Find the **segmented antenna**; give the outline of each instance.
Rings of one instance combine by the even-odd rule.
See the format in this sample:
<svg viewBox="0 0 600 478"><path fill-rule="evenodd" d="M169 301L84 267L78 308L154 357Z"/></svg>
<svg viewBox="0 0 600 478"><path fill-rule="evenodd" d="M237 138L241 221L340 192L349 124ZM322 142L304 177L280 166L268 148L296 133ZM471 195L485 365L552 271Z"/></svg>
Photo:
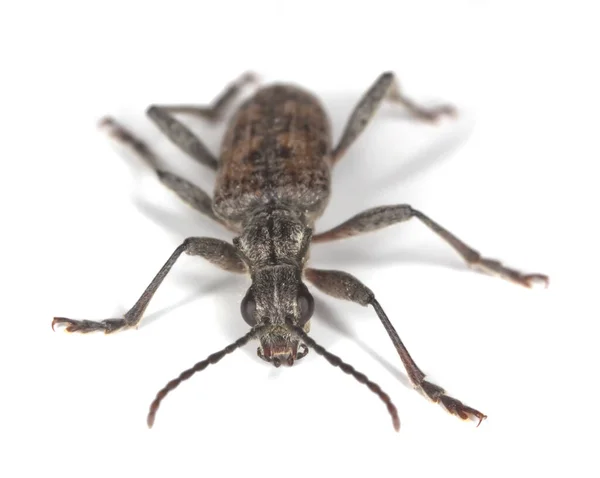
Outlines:
<svg viewBox="0 0 600 478"><path fill-rule="evenodd" d="M165 387L160 390L151 405L147 418L147 422L149 429L153 426L158 409L162 400L183 381L187 380L194 374L203 370L211 364L215 364L228 354L245 345L252 339L262 331L266 327L257 327L253 329L245 335L226 347L222 350L212 354L202 361L197 363L191 368L183 372L176 378L167 383Z"/></svg>
<svg viewBox="0 0 600 478"><path fill-rule="evenodd" d="M332 365L340 368L346 373L351 375L359 382L364 384L384 402L392 418L394 429L399 432L400 422L396 408L388 395L383 391L379 385L369 380L367 376L359 372L350 365L344 362L337 356L329 352L317 343L310 337L306 333L302 328L294 324L291 318L287 318L286 323L290 328L306 345L314 350L318 354L324 357Z"/></svg>

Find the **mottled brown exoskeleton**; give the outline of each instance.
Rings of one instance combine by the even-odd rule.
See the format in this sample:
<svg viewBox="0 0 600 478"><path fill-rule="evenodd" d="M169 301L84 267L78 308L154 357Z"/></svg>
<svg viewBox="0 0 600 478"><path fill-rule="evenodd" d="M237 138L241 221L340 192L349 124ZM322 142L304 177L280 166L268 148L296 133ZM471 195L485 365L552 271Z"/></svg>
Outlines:
<svg viewBox="0 0 600 478"><path fill-rule="evenodd" d="M470 266L528 287L537 282L547 283L549 278L540 274L523 274L484 257L421 212L405 204L373 208L356 215L333 229L313 235L314 224L326 207L330 193L332 168L365 128L382 101L386 100L403 105L418 119L432 122L444 115L454 115L454 108L447 106L425 109L401 94L393 73L381 74L355 108L337 145L332 147L329 119L318 99L303 89L285 84L276 84L260 89L238 109L230 121L218 160L190 130L174 117L174 113L192 114L217 122L242 88L256 79L249 72L229 86L210 107L186 106L151 106L146 113L170 140L197 161L216 171L217 177L213 199L192 183L165 170L159 158L141 141L111 118L105 118L101 123L114 138L133 149L157 173L159 180L190 205L236 233L232 244L217 239L202 237L188 237L173 253L132 308L121 318L95 321L54 318L52 325L64 324L69 332L114 331L137 326L149 302L167 274L182 253L199 256L228 271L251 274L252 283L241 303L241 314L252 330L225 349L211 355L170 382L160 391L150 407L147 424L151 427L161 400L183 381L255 338L259 339L258 356L275 366L288 365L305 356L310 348L367 386L384 401L392 417L395 430L400 429L396 407L379 386L334 355L326 351L307 335L314 304L303 278L331 296L373 307L395 347L413 385L433 401L441 404L451 413L465 419L472 417L481 421L486 415L450 396L440 387L425 380L425 375L414 362L372 291L351 275L340 271L314 269L306 266L311 243L336 240L375 230L414 218L418 219L452 246Z"/></svg>

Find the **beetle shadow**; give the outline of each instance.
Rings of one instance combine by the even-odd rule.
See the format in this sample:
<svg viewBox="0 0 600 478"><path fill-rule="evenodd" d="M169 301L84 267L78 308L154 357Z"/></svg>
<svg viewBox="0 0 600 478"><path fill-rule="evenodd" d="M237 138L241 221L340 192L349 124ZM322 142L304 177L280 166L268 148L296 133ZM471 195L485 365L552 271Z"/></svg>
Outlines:
<svg viewBox="0 0 600 478"><path fill-rule="evenodd" d="M182 210L175 212L159 207L151 202L141 195L134 195L132 200L136 209L152 222L181 241L188 237L201 235L221 238L227 241L231 241L233 233L220 224L208 217L186 205L182 201Z"/></svg>
<svg viewBox="0 0 600 478"><path fill-rule="evenodd" d="M200 287L196 287L189 295L178 301L150 314L144 318L144 326L149 326L159 319L173 311L185 306L206 295L216 292L231 291L236 286L234 277L228 277L207 282ZM187 273L187 278L181 279L181 276L179 282L186 283L198 281L199 275L195 274L191 279Z"/></svg>
<svg viewBox="0 0 600 478"><path fill-rule="evenodd" d="M454 126L452 133L443 135L433 143L422 148L417 152L411 155L411 157L404 161L390 174L386 175L383 180L379 182L378 187L384 190L404 185L423 175L428 171L439 165L466 144L474 128L474 121L470 118L466 118Z"/></svg>
<svg viewBox="0 0 600 478"><path fill-rule="evenodd" d="M393 376L405 386L408 388L412 387L406 375L399 370L398 366L394 365L357 337L355 333L341 320L338 317L330 306L320 298L315 298L316 305L315 309L319 320L328 328L340 334L345 337L350 339L355 343L366 353L383 367Z"/></svg>

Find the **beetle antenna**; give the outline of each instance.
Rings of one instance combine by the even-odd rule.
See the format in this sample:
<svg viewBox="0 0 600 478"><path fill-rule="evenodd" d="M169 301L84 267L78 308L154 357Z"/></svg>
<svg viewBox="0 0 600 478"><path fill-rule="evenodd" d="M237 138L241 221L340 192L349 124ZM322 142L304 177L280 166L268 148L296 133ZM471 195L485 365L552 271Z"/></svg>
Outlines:
<svg viewBox="0 0 600 478"><path fill-rule="evenodd" d="M332 365L338 367L348 374L354 377L359 382L364 384L384 402L392 418L393 425L395 430L399 432L400 422L396 408L388 395L383 391L379 385L369 380L367 376L360 372L350 365L344 362L337 356L329 352L323 347L318 344L300 327L294 324L291 318L287 318L286 323L293 333L299 337L306 345L314 350L318 354L324 357Z"/></svg>
<svg viewBox="0 0 600 478"><path fill-rule="evenodd" d="M265 326L254 328L245 335L223 349L210 355L204 360L195 364L193 367L183 372L176 378L167 383L157 394L150 407L149 413L147 417L147 422L149 429L153 426L158 409L162 400L182 382L188 379L194 374L203 370L211 364L215 364L227 355L239 348L245 345L252 339L262 332Z"/></svg>

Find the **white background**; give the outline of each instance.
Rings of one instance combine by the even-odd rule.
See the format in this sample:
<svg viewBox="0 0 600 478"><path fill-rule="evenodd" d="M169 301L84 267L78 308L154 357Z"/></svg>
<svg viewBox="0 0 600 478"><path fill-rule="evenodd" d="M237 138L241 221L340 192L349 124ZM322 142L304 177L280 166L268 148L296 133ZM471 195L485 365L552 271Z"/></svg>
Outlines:
<svg viewBox="0 0 600 478"><path fill-rule="evenodd" d="M2 171L2 279L0 476L178 476L502 476L598 476L598 229L598 47L600 43L594 2L421 1L417 2L195 2L54 2L5 3L0 12ZM452 394L490 416L479 428L450 416L412 390L391 343L372 310L315 293L317 306L311 336L378 382L394 399L403 422L396 435L384 407L372 393L313 353L295 367L276 370L257 359L254 343L186 382L164 401L151 432L145 426L146 411L157 390L181 371L247 332L238 307L249 278L229 275L196 258L182 257L152 302L140 329L109 336L51 332L53 315L92 319L115 317L128 309L177 245L190 234L230 239L229 233L177 200L134 158L124 153L95 128L96 120L109 112L135 131L182 173L209 191L215 175L177 151L143 115L148 103L209 103L229 80L251 68L266 81L292 81L317 92L330 112L336 139L357 99L383 70L396 70L407 94L428 104L451 100L460 110L459 118L433 127L409 119L402 109L384 104L371 125L335 170L331 204L318 226L321 231L366 208L384 204L409 203L425 212L482 253L527 271L550 274L551 288L533 291L468 270L451 249L419 223L402 224L374 234L313 248L311 265L350 271L373 289L420 367ZM188 123L215 152L224 129L191 119Z"/></svg>

